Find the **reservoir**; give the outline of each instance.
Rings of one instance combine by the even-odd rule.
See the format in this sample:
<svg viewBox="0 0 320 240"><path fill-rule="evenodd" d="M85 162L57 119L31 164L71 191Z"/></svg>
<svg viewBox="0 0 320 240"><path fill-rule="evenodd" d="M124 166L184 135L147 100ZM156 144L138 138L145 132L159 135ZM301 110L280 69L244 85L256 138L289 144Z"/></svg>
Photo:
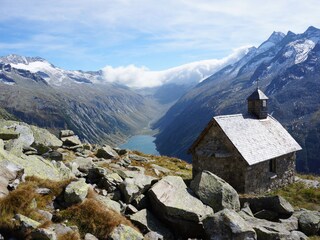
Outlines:
<svg viewBox="0 0 320 240"><path fill-rule="evenodd" d="M158 151L156 150L156 146L154 142L155 138L155 137L148 135L136 135L129 138L127 142L119 146L119 148L124 149L136 150L147 154L158 155L160 155Z"/></svg>

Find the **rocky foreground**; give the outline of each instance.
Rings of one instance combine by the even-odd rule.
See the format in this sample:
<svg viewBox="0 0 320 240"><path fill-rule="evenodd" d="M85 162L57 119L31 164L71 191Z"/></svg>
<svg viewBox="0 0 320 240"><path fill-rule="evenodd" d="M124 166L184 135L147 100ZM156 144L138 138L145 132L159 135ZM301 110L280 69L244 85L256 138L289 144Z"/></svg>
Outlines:
<svg viewBox="0 0 320 240"><path fill-rule="evenodd" d="M320 212L302 209L296 210L281 196L241 196L225 181L206 170L191 180L191 165L180 160L147 155L122 149L114 149L107 145L101 146L82 143L72 131L66 130L61 131L59 138L51 134L47 130L15 121L0 121L0 239L109 239L113 240L128 239L220 239L308 239L307 236L320 235ZM319 187L318 183L313 183L313 187Z"/></svg>

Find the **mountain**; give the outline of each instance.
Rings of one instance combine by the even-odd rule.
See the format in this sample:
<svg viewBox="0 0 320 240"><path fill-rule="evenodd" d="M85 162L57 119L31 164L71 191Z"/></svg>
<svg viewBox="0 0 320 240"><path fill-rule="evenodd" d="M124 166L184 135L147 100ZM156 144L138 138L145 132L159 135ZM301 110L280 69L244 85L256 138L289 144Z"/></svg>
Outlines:
<svg viewBox="0 0 320 240"><path fill-rule="evenodd" d="M98 84L102 73L98 71L94 72L72 71L65 70L58 68L41 58L33 58L14 55L10 55L5 57L0 58L0 107L17 118L28 123L51 129L52 131L57 132L57 129L69 128L73 130L84 140L91 142L108 142L109 144L116 145L148 125L149 121L157 115L153 101L138 94L126 87L111 83Z"/></svg>
<svg viewBox="0 0 320 240"><path fill-rule="evenodd" d="M257 48L253 47L244 57L235 63L227 66L214 74L199 84L179 99L169 110L153 127L160 129L156 139L157 150L162 154L178 157L190 161L191 157L187 154L187 150L211 118L216 115L242 113L246 112L246 98L258 85L270 98L269 110L272 115L281 122L298 141L304 149L297 154L297 171L320 173L320 148L320 80L320 30L314 27L309 27L303 34L295 34L290 31L286 34L274 32L268 40L263 43Z"/></svg>

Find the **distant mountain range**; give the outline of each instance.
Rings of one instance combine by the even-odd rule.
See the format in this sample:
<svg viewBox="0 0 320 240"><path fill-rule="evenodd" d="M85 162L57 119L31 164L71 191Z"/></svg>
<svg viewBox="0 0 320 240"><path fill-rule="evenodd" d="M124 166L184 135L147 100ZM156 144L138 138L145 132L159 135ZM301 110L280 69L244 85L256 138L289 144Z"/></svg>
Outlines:
<svg viewBox="0 0 320 240"><path fill-rule="evenodd" d="M106 142L115 145L123 141L129 136L135 134L148 125L149 121L157 114L153 101L140 95L126 87L117 84L107 83L99 84L99 79L102 78L102 71L93 72L73 71L69 71L58 68L41 58L33 58L14 55L10 55L5 57L0 58L0 106L3 110L0 111L1 116L8 118L14 117L28 123L48 128L55 132L58 129L69 128L75 131L84 140L91 142Z"/></svg>
<svg viewBox="0 0 320 240"><path fill-rule="evenodd" d="M269 112L283 124L298 141L303 148L297 155L297 170L302 171L320 173L320 30L314 27L309 27L303 34L296 34L290 31L286 34L275 32L264 42L258 48L252 47L247 54L238 61L225 67L197 85L178 100L169 110L153 127L161 130L156 138L156 145L161 154L178 157L190 161L191 156L187 155L187 150L211 118L217 115L240 113L246 112L246 99L257 86L257 80L260 87L270 98Z"/></svg>

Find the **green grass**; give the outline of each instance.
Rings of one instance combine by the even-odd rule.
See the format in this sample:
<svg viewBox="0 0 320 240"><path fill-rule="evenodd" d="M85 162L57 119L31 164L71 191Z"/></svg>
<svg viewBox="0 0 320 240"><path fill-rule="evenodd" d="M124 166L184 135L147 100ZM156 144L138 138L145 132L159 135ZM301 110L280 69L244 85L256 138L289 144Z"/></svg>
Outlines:
<svg viewBox="0 0 320 240"><path fill-rule="evenodd" d="M184 161L180 159L164 156L157 156L145 154L137 151L133 151L133 153L144 157L150 158L154 161L146 162L142 162L134 161L133 160L131 165L144 167L146 169L145 174L157 177L162 177L166 175L173 175L180 176L184 179L189 181L192 177L192 165L187 163ZM155 164L162 167L169 169L171 172L166 174L162 173L160 176L156 176L155 172L153 170L152 164Z"/></svg>
<svg viewBox="0 0 320 240"><path fill-rule="evenodd" d="M305 186L302 182L295 182L297 183L290 184L282 188L276 190L271 193L272 194L277 194L284 197L286 199L296 208L304 208L306 209L320 211L320 189L314 188L309 188ZM309 175L297 175L301 178L316 180L320 181L320 177Z"/></svg>

